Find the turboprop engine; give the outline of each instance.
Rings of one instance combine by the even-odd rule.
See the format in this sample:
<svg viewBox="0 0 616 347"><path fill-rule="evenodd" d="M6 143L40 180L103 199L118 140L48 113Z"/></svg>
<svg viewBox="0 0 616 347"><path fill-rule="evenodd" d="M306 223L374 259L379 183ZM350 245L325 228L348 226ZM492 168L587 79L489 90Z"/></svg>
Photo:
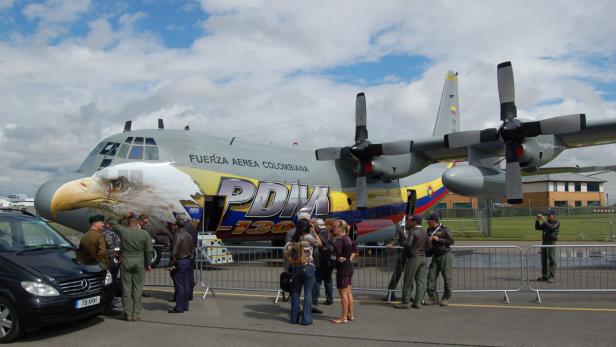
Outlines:
<svg viewBox="0 0 616 347"><path fill-rule="evenodd" d="M492 168L474 165L472 164L461 166L456 166L446 171L442 177L443 183L449 190L457 194L468 196L477 196L498 197L506 195L506 171L496 168ZM552 135L543 135L527 139L517 147L516 155L519 159L521 170L527 172L532 172L537 170L537 168L549 162L557 156L563 151L564 147L560 145L558 139ZM498 164L498 158L494 158L494 164Z"/></svg>
<svg viewBox="0 0 616 347"><path fill-rule="evenodd" d="M445 171L442 176L442 180L447 189L457 194L465 196L504 196L506 191L505 180L505 173L503 170L467 165L463 166L456 166Z"/></svg>

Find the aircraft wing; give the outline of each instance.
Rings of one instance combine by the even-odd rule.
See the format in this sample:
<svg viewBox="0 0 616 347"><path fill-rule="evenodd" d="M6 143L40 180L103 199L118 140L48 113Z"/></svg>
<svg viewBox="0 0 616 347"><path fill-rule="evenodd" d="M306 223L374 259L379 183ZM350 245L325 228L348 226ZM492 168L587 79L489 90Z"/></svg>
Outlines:
<svg viewBox="0 0 616 347"><path fill-rule="evenodd" d="M559 135L559 137L567 148L573 148L582 147L612 143L616 142L616 119L608 119L604 120L587 120L585 128L579 131Z"/></svg>

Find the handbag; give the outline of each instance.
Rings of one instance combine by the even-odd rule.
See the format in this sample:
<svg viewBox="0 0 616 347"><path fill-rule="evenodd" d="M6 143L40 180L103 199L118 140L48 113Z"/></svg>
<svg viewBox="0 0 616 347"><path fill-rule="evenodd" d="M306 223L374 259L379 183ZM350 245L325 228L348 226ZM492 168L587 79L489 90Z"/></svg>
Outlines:
<svg viewBox="0 0 616 347"><path fill-rule="evenodd" d="M292 273L289 271L285 271L280 274L280 288L282 291L282 297L284 302L288 301L290 297L291 296L285 298L285 292L292 293L293 289L292 278Z"/></svg>

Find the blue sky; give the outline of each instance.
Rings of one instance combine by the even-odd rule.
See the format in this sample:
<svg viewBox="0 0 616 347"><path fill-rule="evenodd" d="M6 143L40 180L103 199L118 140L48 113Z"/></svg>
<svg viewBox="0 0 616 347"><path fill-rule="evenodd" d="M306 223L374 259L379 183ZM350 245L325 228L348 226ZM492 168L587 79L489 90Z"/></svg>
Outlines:
<svg viewBox="0 0 616 347"><path fill-rule="evenodd" d="M616 2L597 2L592 6L573 0L539 2L526 0L513 9L507 1L473 2L436 2L393 0L377 3L371 0L294 2L271 0L266 3L238 0L202 0L186 1L0 0L0 110L0 195L24 192L32 196L39 184L52 177L73 171L101 139L121 130L125 120L132 120L134 129L152 127L163 117L167 127L181 129L188 123L192 129L211 135L230 136L245 134L240 140L288 145L296 141L305 148L346 145L353 139L355 94L366 92L370 141L409 139L431 133L446 71L459 71L461 124L463 130L497 126L499 107L496 80L496 64L511 59L514 68L518 111L532 120L551 115L585 112L591 118L616 118L616 24L613 20ZM565 153L558 158L564 166L597 159L596 166L616 163L616 151L595 151Z"/></svg>

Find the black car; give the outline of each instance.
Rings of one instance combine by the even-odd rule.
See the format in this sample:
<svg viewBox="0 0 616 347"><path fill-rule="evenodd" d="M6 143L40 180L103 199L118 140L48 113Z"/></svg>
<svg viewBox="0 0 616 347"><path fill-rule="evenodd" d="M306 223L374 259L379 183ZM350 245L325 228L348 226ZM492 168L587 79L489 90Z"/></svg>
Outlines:
<svg viewBox="0 0 616 347"><path fill-rule="evenodd" d="M24 331L29 332L34 331L45 325L74 320L101 314L107 301L111 299L109 287L112 281L111 274L99 265L81 265L76 260L76 249L67 239L38 217L22 211L0 209L0 343L10 342L20 336Z"/></svg>

